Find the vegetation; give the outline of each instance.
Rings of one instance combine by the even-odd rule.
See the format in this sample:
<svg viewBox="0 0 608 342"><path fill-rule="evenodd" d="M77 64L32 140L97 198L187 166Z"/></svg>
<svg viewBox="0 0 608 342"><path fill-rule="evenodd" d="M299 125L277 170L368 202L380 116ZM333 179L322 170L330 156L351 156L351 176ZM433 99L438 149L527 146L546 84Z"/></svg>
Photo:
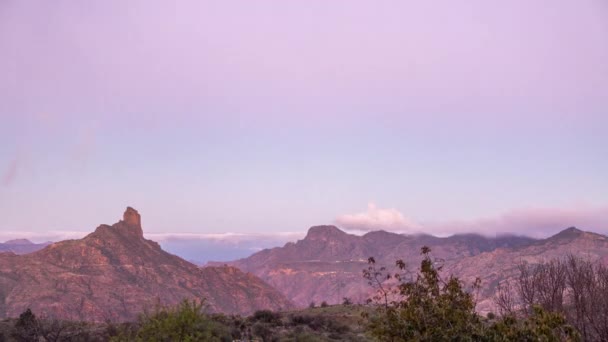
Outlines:
<svg viewBox="0 0 608 342"><path fill-rule="evenodd" d="M512 316L525 316L539 308L562 316L570 324L575 327L584 341L608 341L608 268L600 263L595 263L570 255L563 259L558 259L534 265L523 263L519 265L520 276L514 283L506 282L500 285L496 299L496 303L503 315Z"/></svg>
<svg viewBox="0 0 608 342"><path fill-rule="evenodd" d="M540 306L533 306L528 315L520 316L510 313L493 320L482 317L475 311L474 290L479 289L480 283L476 281L471 291L465 291L462 283L458 278L451 276L444 280L440 275L441 268L431 257L429 247L422 247L423 258L419 271L415 274L400 273L388 274L385 267L377 268L373 258L368 259L370 266L364 272L364 276L377 292L372 301L378 302L377 312L370 317L369 329L372 336L381 341L578 341L579 336L575 329L567 324L564 316L557 312L550 312ZM405 263L399 259L396 264L400 271L405 271ZM388 287L391 279L397 280L396 287Z"/></svg>
<svg viewBox="0 0 608 342"><path fill-rule="evenodd" d="M206 341L214 342L227 341L229 342L233 340L232 336L226 326L211 319L204 311L204 301L195 301L185 300L175 307L165 307L159 306L150 314L146 314L142 315L137 325L125 327L118 335L112 338L112 341Z"/></svg>

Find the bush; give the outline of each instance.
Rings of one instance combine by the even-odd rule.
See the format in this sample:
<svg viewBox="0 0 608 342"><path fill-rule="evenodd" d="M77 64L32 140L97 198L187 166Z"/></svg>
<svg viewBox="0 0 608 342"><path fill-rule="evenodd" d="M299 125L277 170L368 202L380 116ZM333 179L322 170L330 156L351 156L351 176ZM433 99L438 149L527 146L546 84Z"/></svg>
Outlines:
<svg viewBox="0 0 608 342"><path fill-rule="evenodd" d="M266 323L270 323L277 324L281 322L280 317L280 315L269 310L257 310L253 315L253 320L262 322Z"/></svg>
<svg viewBox="0 0 608 342"><path fill-rule="evenodd" d="M232 341L232 337L228 328L220 323L212 321L204 312L204 302L185 300L175 307L159 307L151 314L141 316L139 322L138 327L132 331L125 331L112 339L114 341L222 341Z"/></svg>

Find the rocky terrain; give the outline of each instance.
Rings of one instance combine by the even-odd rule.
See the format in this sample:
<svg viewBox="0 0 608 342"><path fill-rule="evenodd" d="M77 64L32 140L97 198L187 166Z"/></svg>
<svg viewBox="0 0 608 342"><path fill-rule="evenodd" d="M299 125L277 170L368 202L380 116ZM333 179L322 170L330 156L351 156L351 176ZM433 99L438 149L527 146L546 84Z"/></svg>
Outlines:
<svg viewBox="0 0 608 342"><path fill-rule="evenodd" d="M584 231L571 227L553 236L528 245L515 248L500 248L445 264L445 273L455 274L468 284L472 284L477 276L482 280L482 287L477 299L477 308L479 312L483 313L497 310L493 299L498 285L509 282L514 285L519 275L518 265L522 263L535 264L574 255L593 262L608 262L608 237L598 234Z"/></svg>
<svg viewBox="0 0 608 342"><path fill-rule="evenodd" d="M302 308L312 302L318 304L325 301L331 304L341 303L345 297L359 304L370 297L372 290L369 285L362 277L362 270L368 267L367 258L374 256L377 267L386 266L391 273L398 270L393 267L397 259L405 260L409 270L416 270L421 259L419 250L423 246L431 247L433 257L444 267L443 275L452 274L459 277L468 285L472 285L476 277L482 278L481 290L477 295L478 309L481 313L495 310L494 299L498 284L515 280L519 273L518 266L521 262L536 263L566 256L570 254L582 257L587 260L608 262L608 237L572 228L567 229L551 237L539 240L523 237L505 235L491 238L473 234L456 235L443 238L426 235L403 235L381 231L370 232L362 236L348 234L333 226L311 227L305 239L284 246L258 252L249 257L229 263L245 271L253 273L279 290Z"/></svg>
<svg viewBox="0 0 608 342"><path fill-rule="evenodd" d="M16 239L14 240L10 240L0 244L0 252L11 252L15 254L25 254L37 251L51 244L53 242L34 243L26 239Z"/></svg>
<svg viewBox="0 0 608 342"><path fill-rule="evenodd" d="M74 320L101 321L118 321L133 320L143 311L159 304L175 304L186 298L206 298L210 312L248 314L260 309L282 310L293 308L293 303L276 290L253 275L244 273L233 267L226 266L201 268L162 250L156 242L144 239L140 216L136 210L128 207L121 221L111 226L102 224L92 233L82 239L57 242L33 253L20 255L10 252L0 253L0 317L16 317L27 308L42 316Z"/></svg>
<svg viewBox="0 0 608 342"><path fill-rule="evenodd" d="M302 240L279 247L258 252L247 258L230 263L246 272L253 273L281 291L298 305L302 307L314 302L318 304L325 301L331 304L341 303L346 296L356 303L363 303L370 295L370 287L362 277L362 270L368 266L367 259L373 255L379 266L394 266L396 259L402 259L414 270L420 261L420 248L425 245L432 248L435 256L449 264L457 261L502 248L519 249L536 244L536 240L530 238L514 236L499 236L491 238L473 234L458 235L442 238L426 235L404 235L382 231L371 232L361 236L348 234L333 226L317 226L309 229L307 236Z"/></svg>

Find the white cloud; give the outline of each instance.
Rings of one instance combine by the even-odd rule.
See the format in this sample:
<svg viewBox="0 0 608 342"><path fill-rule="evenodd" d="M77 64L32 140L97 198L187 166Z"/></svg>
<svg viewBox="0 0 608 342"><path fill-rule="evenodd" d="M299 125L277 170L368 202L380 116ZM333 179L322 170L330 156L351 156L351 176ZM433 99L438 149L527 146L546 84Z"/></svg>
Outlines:
<svg viewBox="0 0 608 342"><path fill-rule="evenodd" d="M336 224L341 227L348 230L363 231L384 230L388 231L411 232L417 231L420 229L420 225L413 221L407 218L400 212L396 209L392 208L385 209L379 208L373 203L369 203L366 211L358 213L341 215L335 221Z"/></svg>
<svg viewBox="0 0 608 342"><path fill-rule="evenodd" d="M608 206L598 207L578 206L567 208L525 208L509 211L497 217L474 220L431 223L426 224L425 228L431 233L439 235L448 235L459 233L475 232L487 235L493 235L503 233L508 233L541 238L550 236L566 228L574 226L582 230L586 230L604 234L608 232Z"/></svg>
<svg viewBox="0 0 608 342"><path fill-rule="evenodd" d="M74 239L79 239L85 236L91 232L73 231L50 231L42 233L38 232L10 231L0 231L0 242L15 239L27 239L33 242L39 243L43 242L52 241L54 242L63 240Z"/></svg>
<svg viewBox="0 0 608 342"><path fill-rule="evenodd" d="M527 208L512 210L496 217L482 218L480 219L417 223L409 219L396 209L392 208L388 209L379 208L370 202L367 211L359 213L341 215L335 221L337 225L344 229L364 232L381 229L389 231L407 233L424 233L439 236L446 236L461 233L477 233L485 235L508 234L523 235L540 238L551 236L566 228L574 226L582 230L586 230L604 234L608 233L608 206L595 207L583 206L574 206L566 209L562 208Z"/></svg>

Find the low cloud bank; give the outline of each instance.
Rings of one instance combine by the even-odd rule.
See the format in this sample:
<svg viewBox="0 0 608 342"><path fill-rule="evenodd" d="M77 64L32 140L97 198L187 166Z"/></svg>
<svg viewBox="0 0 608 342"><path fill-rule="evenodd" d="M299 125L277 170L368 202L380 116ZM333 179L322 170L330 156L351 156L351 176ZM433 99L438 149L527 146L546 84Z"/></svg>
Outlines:
<svg viewBox="0 0 608 342"><path fill-rule="evenodd" d="M601 233L608 233L608 206L596 207L580 206L567 209L561 208L528 208L513 210L493 218L483 218L475 220L460 220L441 222L434 222L418 223L410 219L406 219L402 213L395 209L381 209L370 203L366 212L342 215L335 219L335 224L346 230L355 231L364 231L383 230L410 234L419 233L424 233L441 236L463 233L477 233L485 235L509 234L524 235L539 238L547 237L569 227L574 226L580 229Z"/></svg>

